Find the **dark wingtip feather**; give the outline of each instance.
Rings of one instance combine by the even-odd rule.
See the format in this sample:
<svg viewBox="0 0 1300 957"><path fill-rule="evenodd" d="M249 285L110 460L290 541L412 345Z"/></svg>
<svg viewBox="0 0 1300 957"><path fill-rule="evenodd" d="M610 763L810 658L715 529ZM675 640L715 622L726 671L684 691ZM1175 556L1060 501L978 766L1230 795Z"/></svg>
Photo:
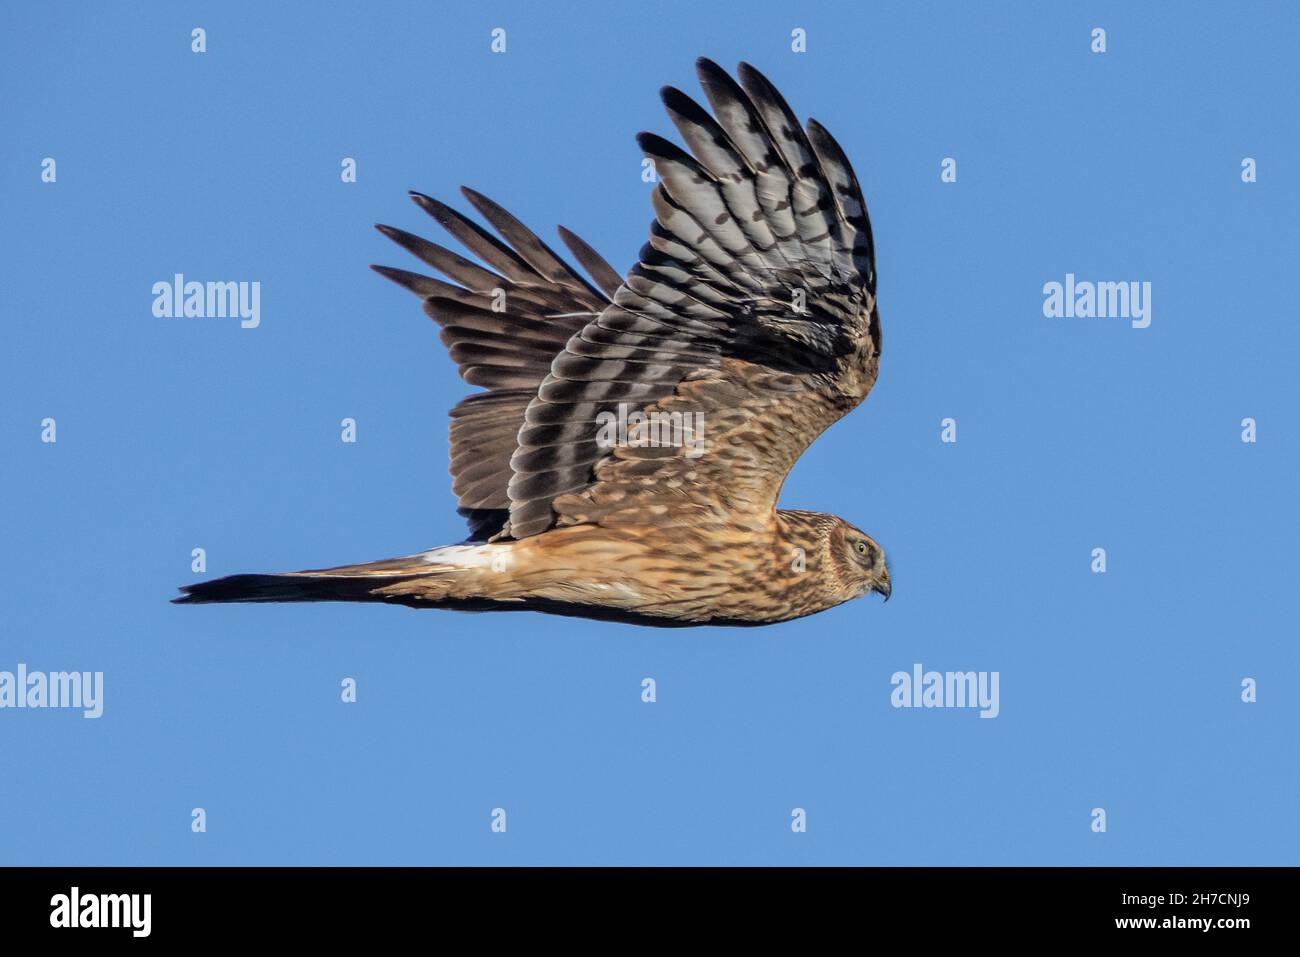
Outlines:
<svg viewBox="0 0 1300 957"><path fill-rule="evenodd" d="M604 303L601 292L579 275L532 231L506 209L472 188L462 185L461 192L474 207L509 244L517 255L542 277L550 282L569 288L588 307Z"/></svg>
<svg viewBox="0 0 1300 957"><path fill-rule="evenodd" d="M842 147L825 126L811 116L806 122L806 129L810 142L819 153L824 155L842 169L849 181L848 185L854 189L860 199L861 195L860 184L851 163Z"/></svg>
<svg viewBox="0 0 1300 957"><path fill-rule="evenodd" d="M746 61L741 61L738 65L737 74L743 84L747 81L769 86L773 86L771 83L764 74L751 64Z"/></svg>
<svg viewBox="0 0 1300 957"><path fill-rule="evenodd" d="M739 65L737 73L742 87L755 102L766 100L779 111L791 119L796 129L791 131L797 135L802 134L795 114L784 97L773 83L760 71L747 62L742 61Z"/></svg>
<svg viewBox="0 0 1300 957"><path fill-rule="evenodd" d="M447 204L425 194L412 190L407 192L412 201L444 227L455 234L457 226L471 226L475 225Z"/></svg>
<svg viewBox="0 0 1300 957"><path fill-rule="evenodd" d="M421 274L398 268L374 264L370 264L370 268L378 274L411 292L423 299L432 295L443 294L449 288L456 288L433 278Z"/></svg>
<svg viewBox="0 0 1300 957"><path fill-rule="evenodd" d="M407 191L410 199L427 212L437 218L439 213L443 213L449 211L449 207L432 197L414 190Z"/></svg>
<svg viewBox="0 0 1300 957"><path fill-rule="evenodd" d="M622 278L612 266L584 240L562 225L556 227L562 241L604 293L612 299L622 283Z"/></svg>
<svg viewBox="0 0 1300 957"><path fill-rule="evenodd" d="M695 74L702 81L707 77L718 77L718 75L727 75L727 70L724 70L716 61L708 59L708 56L697 56L695 59Z"/></svg>
<svg viewBox="0 0 1300 957"><path fill-rule="evenodd" d="M486 220L514 246L516 252L523 252L519 247L520 243L527 245L530 241L536 244L553 258L553 254L541 242L537 236L516 217L503 207L488 197L468 186L462 185L459 191Z"/></svg>
<svg viewBox="0 0 1300 957"><path fill-rule="evenodd" d="M717 126L701 105L687 94L672 86L664 86L660 92L661 98L665 106L671 113L675 113L695 123L712 128Z"/></svg>
<svg viewBox="0 0 1300 957"><path fill-rule="evenodd" d="M692 166L697 164L693 157L675 144L661 136L651 132L644 131L637 134L636 140L641 149L651 156L679 161Z"/></svg>
<svg viewBox="0 0 1300 957"><path fill-rule="evenodd" d="M459 189L463 196L481 213L486 217L490 219L494 213L512 220L516 219L505 210L502 206L475 189L462 184Z"/></svg>
<svg viewBox="0 0 1300 957"><path fill-rule="evenodd" d="M753 113L753 106L746 92L729 73L714 61L701 57L696 61L697 77L707 97L716 109L719 101L733 101L742 105L749 112ZM762 120L755 116L755 121L761 125Z"/></svg>

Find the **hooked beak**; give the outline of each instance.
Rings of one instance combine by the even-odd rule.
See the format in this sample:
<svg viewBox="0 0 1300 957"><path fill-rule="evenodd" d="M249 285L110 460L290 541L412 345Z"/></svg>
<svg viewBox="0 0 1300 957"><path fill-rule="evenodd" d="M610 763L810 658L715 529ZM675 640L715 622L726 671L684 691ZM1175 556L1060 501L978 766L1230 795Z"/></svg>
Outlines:
<svg viewBox="0 0 1300 957"><path fill-rule="evenodd" d="M885 602L889 600L892 590L892 585L890 579L887 574L879 583L874 586L872 590L882 595Z"/></svg>

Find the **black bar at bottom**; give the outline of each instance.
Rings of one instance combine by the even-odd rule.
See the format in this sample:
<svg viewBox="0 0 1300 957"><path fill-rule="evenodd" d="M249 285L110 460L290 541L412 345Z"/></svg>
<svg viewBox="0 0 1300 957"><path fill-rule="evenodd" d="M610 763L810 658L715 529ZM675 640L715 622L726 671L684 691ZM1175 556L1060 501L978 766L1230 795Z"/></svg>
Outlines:
<svg viewBox="0 0 1300 957"><path fill-rule="evenodd" d="M196 943L290 940L299 943L383 942L413 931L473 930L494 940L509 932L540 933L543 927L567 936L614 932L609 944L655 938L663 947L675 929L731 935L733 943L754 934L768 942L785 933L842 927L868 942L877 931L915 930L918 942L960 937L973 941L1107 937L1179 941L1197 937L1231 945L1259 932L1278 934L1286 928L1297 874L1294 868L859 868L792 869L222 868L68 868L0 868L0 927L7 942L35 937L93 947L114 939Z"/></svg>

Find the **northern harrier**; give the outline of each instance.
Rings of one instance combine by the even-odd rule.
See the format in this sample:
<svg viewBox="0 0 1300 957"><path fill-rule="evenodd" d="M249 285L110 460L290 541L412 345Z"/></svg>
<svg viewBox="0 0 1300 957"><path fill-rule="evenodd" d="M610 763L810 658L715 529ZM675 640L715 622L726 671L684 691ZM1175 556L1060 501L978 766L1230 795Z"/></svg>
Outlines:
<svg viewBox="0 0 1300 957"><path fill-rule="evenodd" d="M874 591L888 598L891 586L883 551L869 536L832 514L775 507L788 470L819 434L862 402L877 378L881 344L871 227L858 181L840 146L815 119L802 126L774 86L748 63L739 65L739 83L714 63L701 58L696 70L714 115L676 88L664 87L661 98L690 152L647 132L637 138L657 175L649 242L624 280L580 238L560 227L560 237L590 278L583 277L501 207L471 189L462 192L500 238L449 207L417 192L411 198L489 268L397 228L376 228L455 283L389 267L372 268L420 297L466 383L484 387L451 410L451 475L470 534L465 542L391 560L278 575L237 575L185 587L179 602L378 601L463 610L530 610L655 625L764 624L806 616Z"/></svg>

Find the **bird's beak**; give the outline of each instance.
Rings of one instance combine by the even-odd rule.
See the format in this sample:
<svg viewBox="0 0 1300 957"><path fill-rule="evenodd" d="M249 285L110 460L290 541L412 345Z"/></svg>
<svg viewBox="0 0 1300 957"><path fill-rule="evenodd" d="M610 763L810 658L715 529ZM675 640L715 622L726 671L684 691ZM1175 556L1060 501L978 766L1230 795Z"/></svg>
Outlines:
<svg viewBox="0 0 1300 957"><path fill-rule="evenodd" d="M889 600L892 590L891 581L887 575L877 584L873 588L874 591L882 595L885 602Z"/></svg>

